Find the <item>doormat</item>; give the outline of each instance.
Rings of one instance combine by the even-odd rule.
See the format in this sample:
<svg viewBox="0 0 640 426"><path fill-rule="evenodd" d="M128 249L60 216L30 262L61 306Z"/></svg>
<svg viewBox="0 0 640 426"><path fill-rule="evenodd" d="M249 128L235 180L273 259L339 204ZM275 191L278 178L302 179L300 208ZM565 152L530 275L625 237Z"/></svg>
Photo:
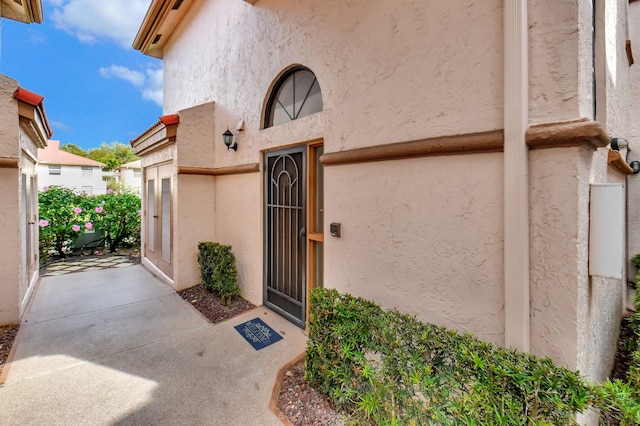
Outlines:
<svg viewBox="0 0 640 426"><path fill-rule="evenodd" d="M257 351L273 343L283 339L283 337L276 332L261 320L261 319L257 317L234 327Z"/></svg>

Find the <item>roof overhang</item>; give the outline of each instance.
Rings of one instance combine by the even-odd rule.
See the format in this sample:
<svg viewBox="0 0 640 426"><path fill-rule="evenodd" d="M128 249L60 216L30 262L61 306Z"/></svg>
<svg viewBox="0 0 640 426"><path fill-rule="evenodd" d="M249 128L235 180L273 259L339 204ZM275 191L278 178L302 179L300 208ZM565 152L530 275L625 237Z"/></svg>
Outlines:
<svg viewBox="0 0 640 426"><path fill-rule="evenodd" d="M1 17L29 24L34 23L43 23L43 17L42 0L0 0L0 15Z"/></svg>
<svg viewBox="0 0 640 426"><path fill-rule="evenodd" d="M166 43L173 33L190 7L194 2L194 0L153 0L138 31L133 43L133 47L146 55L158 58L163 58L163 49Z"/></svg>
<svg viewBox="0 0 640 426"><path fill-rule="evenodd" d="M179 121L179 115L177 114L163 116L159 118L158 122L153 125L136 138L130 141L130 143L136 155L142 157L147 154L170 144L175 143Z"/></svg>
<svg viewBox="0 0 640 426"><path fill-rule="evenodd" d="M44 97L19 87L14 93L13 97L18 100L18 109L20 124L23 129L33 140L37 147L43 148L47 145L47 141L51 138L53 134L46 116L43 102Z"/></svg>

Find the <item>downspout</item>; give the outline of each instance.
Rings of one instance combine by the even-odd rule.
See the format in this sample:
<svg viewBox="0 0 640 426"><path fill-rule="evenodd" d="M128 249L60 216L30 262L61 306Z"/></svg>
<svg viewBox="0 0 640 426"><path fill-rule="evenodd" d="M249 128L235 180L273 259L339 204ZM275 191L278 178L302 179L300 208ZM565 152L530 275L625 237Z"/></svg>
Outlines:
<svg viewBox="0 0 640 426"><path fill-rule="evenodd" d="M525 136L528 125L528 41L527 0L504 0L504 237L504 308L505 346L525 352L530 351L529 253L529 178L528 149Z"/></svg>

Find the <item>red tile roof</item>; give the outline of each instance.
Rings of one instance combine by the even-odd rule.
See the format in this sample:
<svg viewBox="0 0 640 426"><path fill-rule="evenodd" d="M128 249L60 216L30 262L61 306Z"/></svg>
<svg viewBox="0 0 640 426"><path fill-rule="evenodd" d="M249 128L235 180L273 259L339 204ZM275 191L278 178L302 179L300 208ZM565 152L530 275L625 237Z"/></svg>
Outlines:
<svg viewBox="0 0 640 426"><path fill-rule="evenodd" d="M98 167L105 167L103 163L60 150L60 142L55 140L49 140L46 148L42 149L38 149L38 155L39 163L45 164L58 165L89 166Z"/></svg>

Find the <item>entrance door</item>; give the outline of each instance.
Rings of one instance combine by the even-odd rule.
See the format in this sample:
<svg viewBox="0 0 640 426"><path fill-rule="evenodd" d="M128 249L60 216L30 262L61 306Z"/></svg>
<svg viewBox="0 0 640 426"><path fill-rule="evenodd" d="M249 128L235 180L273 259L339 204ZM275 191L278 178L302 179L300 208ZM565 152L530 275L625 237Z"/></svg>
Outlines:
<svg viewBox="0 0 640 426"><path fill-rule="evenodd" d="M161 270L172 278L172 256L171 213L172 188L171 177L171 165L147 167L145 183L146 194L145 203L146 207L145 228L146 233L145 244L145 256Z"/></svg>
<svg viewBox="0 0 640 426"><path fill-rule="evenodd" d="M304 328L306 319L306 262L307 248L306 225L307 217L306 202L306 161L307 145L266 153L265 157L265 285L264 302L266 306L279 313L297 325Z"/></svg>

